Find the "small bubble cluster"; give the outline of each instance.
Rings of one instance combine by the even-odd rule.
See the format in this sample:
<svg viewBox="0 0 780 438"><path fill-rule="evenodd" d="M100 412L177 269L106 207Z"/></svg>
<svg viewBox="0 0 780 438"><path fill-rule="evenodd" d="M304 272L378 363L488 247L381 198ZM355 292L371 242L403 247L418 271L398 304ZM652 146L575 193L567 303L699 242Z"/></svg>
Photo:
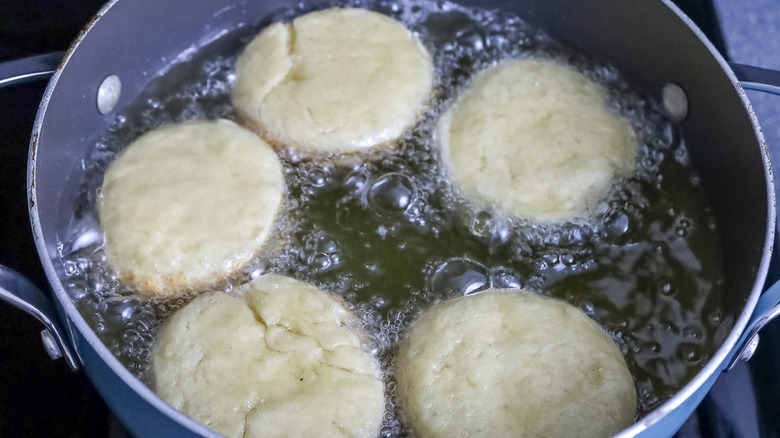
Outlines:
<svg viewBox="0 0 780 438"><path fill-rule="evenodd" d="M337 242L325 232L319 231L310 234L305 237L303 247L299 249L297 253L298 259L304 270L310 270L313 272L324 272L331 269L336 269L340 263L340 259Z"/></svg>

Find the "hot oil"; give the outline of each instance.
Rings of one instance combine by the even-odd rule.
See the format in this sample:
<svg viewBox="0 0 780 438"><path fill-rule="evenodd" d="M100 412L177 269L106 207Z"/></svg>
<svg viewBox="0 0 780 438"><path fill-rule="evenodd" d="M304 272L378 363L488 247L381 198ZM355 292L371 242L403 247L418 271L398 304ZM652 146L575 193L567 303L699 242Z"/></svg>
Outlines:
<svg viewBox="0 0 780 438"><path fill-rule="evenodd" d="M524 288L565 299L597 320L617 341L637 382L640 417L674 394L704 365L715 348L714 334L721 320L719 305L723 290L721 250L711 213L677 127L664 116L656 103L632 90L614 68L569 51L516 17L497 12L470 10L449 3L400 2L349 3L386 13L416 31L433 56L438 80L432 103L422 120L390 149L344 156L304 157L291 150L281 153L288 191L272 246L233 280L234 285L265 272L283 272L342 296L361 318L372 339L367 348L378 356L387 387L389 409L383 423L382 436L408 435L399 420L393 371L397 341L421 311L440 300L494 288ZM467 202L446 178L438 148L436 123L476 72L501 60L533 56L550 58L572 65L607 89L610 108L631 120L640 144L636 172L616 183L599 207L597 217L554 225L536 224ZM95 203L104 172L117 153L141 134L163 124L192 119L237 118L229 100L236 56L264 23L290 19L312 9L304 4L266 19L259 27L240 27L208 45L154 80L92 148L67 241L61 247L67 285L79 309L106 345L138 377L149 384L149 358L160 324L197 294L165 301L139 297L129 285L120 285L104 259Z"/></svg>

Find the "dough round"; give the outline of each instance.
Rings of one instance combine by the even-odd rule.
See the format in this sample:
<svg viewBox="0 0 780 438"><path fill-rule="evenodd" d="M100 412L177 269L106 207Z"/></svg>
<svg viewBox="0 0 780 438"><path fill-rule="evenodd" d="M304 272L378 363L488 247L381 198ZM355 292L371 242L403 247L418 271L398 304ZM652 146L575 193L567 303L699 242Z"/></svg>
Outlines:
<svg viewBox="0 0 780 438"><path fill-rule="evenodd" d="M141 293L153 295L173 295L219 283L253 257L267 239L282 199L284 181L279 160L272 148L253 133L227 120L191 122L166 126L144 134L119 155L106 172L98 205L101 223L105 236L105 250L108 261L122 280L133 283Z"/></svg>
<svg viewBox="0 0 780 438"><path fill-rule="evenodd" d="M415 323L401 345L396 373L404 416L419 437L608 437L633 423L637 403L634 382L622 355L609 336L584 314L564 302L517 290L497 290L444 302L429 309Z"/></svg>
<svg viewBox="0 0 780 438"><path fill-rule="evenodd" d="M590 214L615 176L628 173L633 167L638 147L634 132L628 120L612 113L606 106L606 94L602 88L570 68L549 60L528 59L508 61L479 73L442 120L440 130L445 157L451 164L450 168L456 182L469 196L498 204L512 214L554 223Z"/></svg>
<svg viewBox="0 0 780 438"><path fill-rule="evenodd" d="M384 412L384 393L373 359L361 350L359 334L350 326L353 318L340 302L312 286L284 276L266 274L239 288L240 298L221 293L209 293L197 298L175 314L163 328L151 359L156 392L173 407L214 430L229 437L347 436L376 437Z"/></svg>
<svg viewBox="0 0 780 438"><path fill-rule="evenodd" d="M303 15L290 23L275 23L266 28L248 45L237 64L237 76L233 91L234 104L253 127L270 142L304 150L331 152L353 151L389 142L399 137L415 123L431 93L433 77L433 68L430 56L417 38L400 23L382 14L360 9L333 8Z"/></svg>

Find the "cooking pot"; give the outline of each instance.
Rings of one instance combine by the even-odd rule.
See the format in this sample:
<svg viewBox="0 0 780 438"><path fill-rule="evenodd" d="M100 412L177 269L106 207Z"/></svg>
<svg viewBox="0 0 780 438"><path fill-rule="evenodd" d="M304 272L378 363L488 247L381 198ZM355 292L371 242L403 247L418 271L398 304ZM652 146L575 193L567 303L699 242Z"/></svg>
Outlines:
<svg viewBox="0 0 780 438"><path fill-rule="evenodd" d="M696 26L667 0L528 0L508 2L503 0L456 0L467 6L506 10L543 29L560 42L618 66L631 83L663 103L670 115L677 117L691 157L711 201L724 253L725 296L719 347L701 371L674 396L618 436L671 436L694 410L721 372L726 371L738 360L748 360L757 345L759 329L780 313L780 284L776 284L762 294L775 234L775 196L768 151L743 87L780 93L780 73L744 66L728 65ZM128 105L157 73L163 71L177 55L192 49L243 23L256 24L273 11L294 7L297 2L280 0L251 1L179 0L113 0L102 9L78 37L67 53L36 57L0 65L0 85L53 73L35 121L29 153L28 178L29 209L35 241L52 290L51 298L13 271L0 267L0 297L36 316L45 326L42 335L45 347L54 358L63 357L73 369L82 368L117 416L138 436L219 436L169 406L126 370L101 342L77 310L63 285L64 269L58 249L70 219L61 206L69 201L66 187L73 186L73 170L87 154L88 142L106 131L115 114Z"/></svg>

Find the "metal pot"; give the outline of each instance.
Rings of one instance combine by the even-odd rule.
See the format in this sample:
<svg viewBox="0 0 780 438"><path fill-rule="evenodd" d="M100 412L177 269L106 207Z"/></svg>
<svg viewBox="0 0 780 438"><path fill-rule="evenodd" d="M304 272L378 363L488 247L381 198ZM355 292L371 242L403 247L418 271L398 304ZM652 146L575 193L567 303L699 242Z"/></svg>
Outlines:
<svg viewBox="0 0 780 438"><path fill-rule="evenodd" d="M761 131L743 89L753 88L780 94L780 73L742 66L729 66L691 21L667 0L526 0L518 3L501 0L458 0L467 5L513 12L547 31L559 41L616 65L633 83L666 104L671 113L683 103L688 111L680 124L693 161L713 206L725 255L726 296L722 344L703 369L672 398L618 436L660 436L673 434L696 407L719 375L737 360L748 360L758 341L757 330L780 313L780 284L762 294L775 232L775 197L768 152ZM281 0L224 2L201 0L157 2L153 0L113 1L104 7L79 36L53 74L39 110L31 140L28 171L29 208L35 241L53 292L53 300L11 270L0 268L0 297L31 313L44 323L43 341L52 357L64 357L74 369L81 367L120 419L138 436L219 436L166 404L130 374L99 340L76 309L63 285L64 272L57 246L68 224L61 208L73 167L86 155L86 141L104 133L114 113L132 101L148 81L176 55L240 23L257 23L270 12L292 6L295 2ZM62 57L54 54L0 66L0 85L50 72L49 65Z"/></svg>

